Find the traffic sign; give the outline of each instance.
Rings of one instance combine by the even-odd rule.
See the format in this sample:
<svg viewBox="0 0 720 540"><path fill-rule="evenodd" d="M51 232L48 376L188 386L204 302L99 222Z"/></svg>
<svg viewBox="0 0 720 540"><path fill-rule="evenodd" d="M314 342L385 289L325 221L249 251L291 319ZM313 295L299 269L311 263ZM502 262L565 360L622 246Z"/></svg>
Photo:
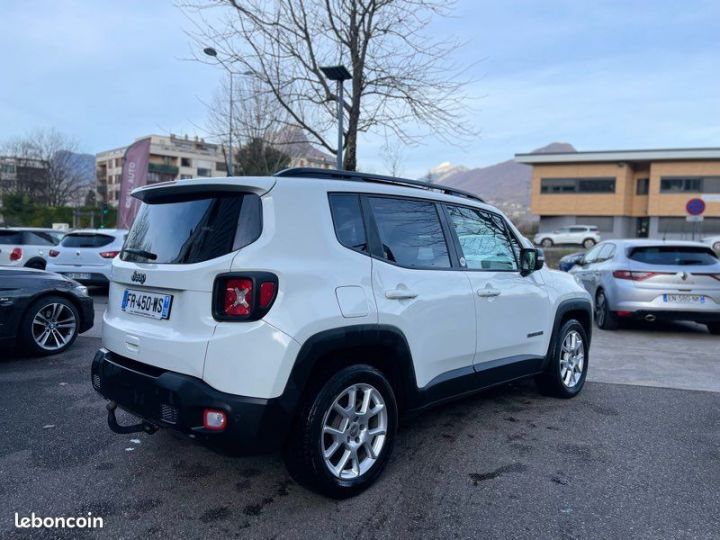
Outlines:
<svg viewBox="0 0 720 540"><path fill-rule="evenodd" d="M702 199L698 198L694 198L689 200L686 204L686 210L689 215L694 216L698 216L703 214L706 207L705 203Z"/></svg>
<svg viewBox="0 0 720 540"><path fill-rule="evenodd" d="M704 216L700 215L690 215L686 216L686 221L689 222L703 222L704 220Z"/></svg>

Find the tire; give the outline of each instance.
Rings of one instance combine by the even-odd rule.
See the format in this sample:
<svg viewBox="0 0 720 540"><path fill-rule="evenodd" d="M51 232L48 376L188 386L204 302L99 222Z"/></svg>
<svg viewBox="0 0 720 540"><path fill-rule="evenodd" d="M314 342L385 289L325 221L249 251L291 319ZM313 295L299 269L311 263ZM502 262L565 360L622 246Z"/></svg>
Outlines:
<svg viewBox="0 0 720 540"><path fill-rule="evenodd" d="M392 452L397 426L397 404L391 385L380 371L368 365L359 364L347 367L332 375L317 392L312 392L302 408L289 435L284 451L285 463L291 475L299 484L328 497L342 499L356 495L369 487L381 474ZM366 392L371 393L370 404L365 408L372 412L381 402L385 407L371 416L362 417L362 408ZM356 391L355 406L358 411L347 414L351 409L350 396L354 387ZM369 449L378 453L373 460ZM329 457L327 461L323 452L328 452ZM336 473L330 470L331 465L336 468ZM344 458L347 452L353 457ZM339 413L339 409L346 410L344 414Z"/></svg>
<svg viewBox="0 0 720 540"><path fill-rule="evenodd" d="M36 259L28 262L25 266L25 267L34 269L45 270L46 266L46 261L40 259Z"/></svg>
<svg viewBox="0 0 720 540"><path fill-rule="evenodd" d="M555 337L550 350L548 362L544 372L535 378L539 388L543 394L566 399L574 397L582 390L587 374L589 363L588 339L584 328L576 319L570 319L563 324Z"/></svg>
<svg viewBox="0 0 720 540"><path fill-rule="evenodd" d="M545 248L549 248L553 246L554 244L553 240L549 238L543 238L540 243L541 247Z"/></svg>
<svg viewBox="0 0 720 540"><path fill-rule="evenodd" d="M720 335L720 322L709 322L711 323L706 323L706 325L710 334L716 335Z"/></svg>
<svg viewBox="0 0 720 540"><path fill-rule="evenodd" d="M606 330L613 330L617 329L619 325L619 321L616 315L610 310L606 295L602 289L597 292L595 303L594 316L596 325L601 329Z"/></svg>
<svg viewBox="0 0 720 540"><path fill-rule="evenodd" d="M712 247L715 252L720 253L720 241L713 243Z"/></svg>
<svg viewBox="0 0 720 540"><path fill-rule="evenodd" d="M36 356L43 356L61 353L71 346L77 337L80 320L79 314L75 306L67 299L57 296L47 296L38 299L32 303L22 318L18 336L20 345L26 352Z"/></svg>
<svg viewBox="0 0 720 540"><path fill-rule="evenodd" d="M596 245L596 241L592 238L588 238L584 240L582 244L585 249L590 249Z"/></svg>

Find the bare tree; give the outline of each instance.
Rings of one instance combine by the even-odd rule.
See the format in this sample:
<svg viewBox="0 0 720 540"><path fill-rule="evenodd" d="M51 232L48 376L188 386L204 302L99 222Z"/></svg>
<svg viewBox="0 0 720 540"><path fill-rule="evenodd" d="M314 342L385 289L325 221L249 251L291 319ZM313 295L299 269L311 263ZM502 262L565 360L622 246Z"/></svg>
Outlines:
<svg viewBox="0 0 720 540"><path fill-rule="evenodd" d="M83 191L86 187L83 176L74 153L78 147L77 141L53 129L35 131L26 137L14 139L4 145L4 152L15 157L28 162L36 163L38 168L44 170L44 174L33 180L32 188L28 193L40 202L54 207L72 203L76 204L81 202Z"/></svg>
<svg viewBox="0 0 720 540"><path fill-rule="evenodd" d="M467 121L463 91L467 81L461 80L462 72L452 62L450 57L460 44L454 39L437 39L428 35L428 27L433 17L449 15L454 3L449 0L209 0L178 0L195 21L195 29L191 34L200 49L211 44L237 72L250 72L287 112L289 122L301 126L315 143L335 154L332 135L335 124L335 87L321 73L320 66L342 63L348 66L351 73L349 99L343 105L347 118L344 167L354 171L357 163L357 137L360 132L389 129L406 144L418 143L426 133L411 131L411 124L452 143L475 133ZM220 18L209 18L207 8L225 9Z"/></svg>
<svg viewBox="0 0 720 540"><path fill-rule="evenodd" d="M381 153L387 173L393 176L400 176L402 171L404 159L403 150L403 144L400 140L387 137L385 143L382 148Z"/></svg>

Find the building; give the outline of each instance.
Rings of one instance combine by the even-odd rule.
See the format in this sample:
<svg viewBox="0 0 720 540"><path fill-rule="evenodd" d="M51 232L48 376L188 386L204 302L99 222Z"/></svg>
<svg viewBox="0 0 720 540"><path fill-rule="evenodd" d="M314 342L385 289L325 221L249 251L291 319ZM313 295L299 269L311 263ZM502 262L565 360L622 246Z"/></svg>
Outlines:
<svg viewBox="0 0 720 540"><path fill-rule="evenodd" d="M701 235L720 234L720 148L700 148L696 149L674 149L516 154L515 161L532 166L531 211L540 217L539 231L550 231L562 226L577 224L597 225L604 238L629 237L641 237L687 239L692 237L694 228ZM687 221L686 203L693 198L703 198L707 204L703 222L697 223Z"/></svg>
<svg viewBox="0 0 720 540"><path fill-rule="evenodd" d="M150 135L150 159L147 179L148 183L197 177L225 176L227 172L224 146L206 142L200 138L179 137L172 134L168 136L160 135ZM98 193L100 200L113 206L117 206L120 193L123 157L127 147L121 147L96 154L96 162ZM137 140L148 137L141 137Z"/></svg>
<svg viewBox="0 0 720 540"><path fill-rule="evenodd" d="M278 131L272 143L275 147L286 154L290 157L290 167L306 167L328 169L334 169L336 165L336 157L319 150L311 144L303 130L297 126L288 126Z"/></svg>
<svg viewBox="0 0 720 540"><path fill-rule="evenodd" d="M0 156L0 207L2 204L2 195L6 193L24 193L33 196L43 192L47 180L48 166L46 162L42 160L12 156Z"/></svg>

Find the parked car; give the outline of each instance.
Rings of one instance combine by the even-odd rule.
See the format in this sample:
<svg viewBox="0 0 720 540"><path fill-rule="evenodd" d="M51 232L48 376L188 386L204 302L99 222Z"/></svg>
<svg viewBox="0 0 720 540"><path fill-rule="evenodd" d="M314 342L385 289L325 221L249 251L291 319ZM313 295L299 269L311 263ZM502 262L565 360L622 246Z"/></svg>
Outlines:
<svg viewBox="0 0 720 540"><path fill-rule="evenodd" d="M573 267L581 262L586 252L584 251L582 252L578 252L566 255L561 258L558 263L558 266L561 271L567 272Z"/></svg>
<svg viewBox="0 0 720 540"><path fill-rule="evenodd" d="M74 281L50 272L33 269L0 267L0 343L3 347L18 345L29 353L37 355L56 354L62 352L72 345L78 335L92 327L94 320L93 299L88 296L87 288Z"/></svg>
<svg viewBox="0 0 720 540"><path fill-rule="evenodd" d="M11 227L13 228L0 228L0 266L15 266L39 269L45 269L47 263L48 253L51 248L59 243L62 234L57 231L50 229L25 227L27 228Z"/></svg>
<svg viewBox="0 0 720 540"><path fill-rule="evenodd" d="M46 270L59 273L87 285L107 285L109 281L112 259L117 256L121 249L128 230L114 229L90 229L72 232L66 235L57 247L49 251L50 258Z"/></svg>
<svg viewBox="0 0 720 540"><path fill-rule="evenodd" d="M450 188L388 177L315 169L289 169L275 176L185 180L147 186L132 192L142 203L121 254L114 259L107 310L104 316L103 345L92 362L92 386L109 401L108 426L119 433L173 428L205 443L244 453L282 449L290 472L301 483L332 497L348 497L368 487L386 466L394 444L399 417L518 377L535 376L542 390L565 399L578 395L586 378L591 331L591 300L570 275L544 268L536 250L499 211L474 196ZM118 405L141 419L137 425L120 426L114 414Z"/></svg>
<svg viewBox="0 0 720 540"><path fill-rule="evenodd" d="M687 320L704 323L712 334L720 334L720 260L709 246L697 242L640 240L614 240L602 242L589 251L580 264L570 271L592 296L596 323L601 328L610 330L616 328L622 319L639 318L651 321L660 320Z"/></svg>
<svg viewBox="0 0 720 540"><path fill-rule="evenodd" d="M540 232L535 235L534 239L534 243L545 248L551 247L554 245L582 245L585 249L589 249L602 240L596 226L584 225L575 225L557 229L551 232Z"/></svg>
<svg viewBox="0 0 720 540"><path fill-rule="evenodd" d="M703 243L710 245L712 248L716 253L720 253L720 235L715 235L717 236L712 236L703 238Z"/></svg>

